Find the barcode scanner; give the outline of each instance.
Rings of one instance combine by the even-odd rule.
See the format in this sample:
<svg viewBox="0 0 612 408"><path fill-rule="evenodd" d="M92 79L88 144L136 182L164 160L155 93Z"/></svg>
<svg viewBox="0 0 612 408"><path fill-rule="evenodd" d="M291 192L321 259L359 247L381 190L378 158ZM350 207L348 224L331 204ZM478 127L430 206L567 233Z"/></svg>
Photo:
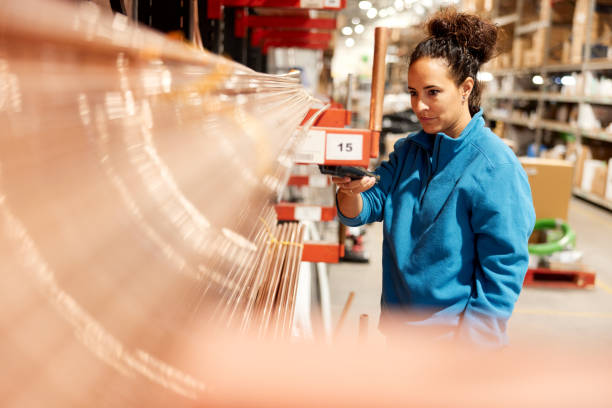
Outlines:
<svg viewBox="0 0 612 408"><path fill-rule="evenodd" d="M375 178L376 182L380 182L380 176L363 168L359 167L349 166L341 166L319 165L319 169L322 174L330 175L337 177L349 177L353 180L357 180L367 176Z"/></svg>

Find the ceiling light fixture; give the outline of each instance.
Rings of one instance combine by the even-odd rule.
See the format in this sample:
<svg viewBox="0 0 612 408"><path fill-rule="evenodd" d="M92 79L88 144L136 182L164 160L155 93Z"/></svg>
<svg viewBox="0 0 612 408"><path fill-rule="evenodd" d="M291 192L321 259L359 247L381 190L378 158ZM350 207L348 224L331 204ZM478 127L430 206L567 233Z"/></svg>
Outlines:
<svg viewBox="0 0 612 408"><path fill-rule="evenodd" d="M360 34L364 32L364 26L360 24L359 24L354 27L354 31L356 34Z"/></svg>
<svg viewBox="0 0 612 408"><path fill-rule="evenodd" d="M489 82L493 80L493 76L490 72L482 71L477 73L477 80L484 82Z"/></svg>
<svg viewBox="0 0 612 408"><path fill-rule="evenodd" d="M356 41L352 38L347 38L345 41L345 46L349 48L354 46L355 42Z"/></svg>
<svg viewBox="0 0 612 408"><path fill-rule="evenodd" d="M349 36L350 35L353 33L353 29L351 27L347 26L344 26L341 31L343 35Z"/></svg>
<svg viewBox="0 0 612 408"><path fill-rule="evenodd" d="M363 0L359 2L359 8L363 10L368 10L372 8L372 4L371 2L366 0Z"/></svg>
<svg viewBox="0 0 612 408"><path fill-rule="evenodd" d="M375 8L370 8L367 12L367 17L371 19L373 19L377 16L378 12Z"/></svg>

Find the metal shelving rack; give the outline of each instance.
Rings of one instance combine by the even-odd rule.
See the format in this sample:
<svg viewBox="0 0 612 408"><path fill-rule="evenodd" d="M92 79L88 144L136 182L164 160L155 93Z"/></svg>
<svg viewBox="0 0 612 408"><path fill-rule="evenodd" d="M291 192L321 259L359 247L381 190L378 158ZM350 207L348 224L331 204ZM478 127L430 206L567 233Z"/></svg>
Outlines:
<svg viewBox="0 0 612 408"><path fill-rule="evenodd" d="M577 104L592 104L612 107L612 96L586 95L585 89L579 90L577 95L548 92L542 85L538 91L523 91L484 93L485 104L492 104L500 100L517 101L536 101L535 114L528 118L512 115L487 114L485 109L485 115L488 120L504 122L509 125L533 129L536 148L539 152L545 130L575 134L577 143L581 144L586 140L612 143L612 133L601 129L583 129L568 123L542 118L547 103L554 102ZM545 82L552 73L574 72L581 73L592 71L612 70L612 60L601 60L591 59L591 35L587 29L585 36L581 62L561 64L551 61L547 52L542 51L542 63L533 67L517 67L487 70L496 78L509 77L514 85L517 77L539 74ZM500 0L494 2L491 12L494 22L500 26L513 26L512 42L514 47L519 38L542 29L546 31L543 40L543 50L548 50L551 45L552 10L547 2L541 2L540 20L522 24L523 17L523 8L526 0L518 0L513 12L500 15ZM573 194L579 197L612 210L612 202L589 192L574 187ZM592 27L597 0L583 0L588 2L585 26Z"/></svg>

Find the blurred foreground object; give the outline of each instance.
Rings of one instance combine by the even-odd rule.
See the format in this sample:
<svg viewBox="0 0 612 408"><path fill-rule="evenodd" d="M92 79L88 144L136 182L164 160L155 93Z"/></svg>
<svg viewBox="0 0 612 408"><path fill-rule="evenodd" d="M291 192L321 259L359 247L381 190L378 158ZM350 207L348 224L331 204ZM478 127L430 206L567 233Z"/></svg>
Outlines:
<svg viewBox="0 0 612 408"><path fill-rule="evenodd" d="M167 406L169 397L194 398L205 389L203 383L174 366L170 353L191 337L190 325L204 323L259 335L286 336L291 328L292 305L301 251L302 228L296 224L277 226L273 206L287 180L296 129L314 101L293 75L275 76L263 74L129 23L125 16L105 13L92 3L70 4L45 1L4 2L0 9L0 256L2 260L0 303L0 330L3 335L0 352L5 379L0 383L0 406L114 405L134 400L138 406Z"/></svg>
<svg viewBox="0 0 612 408"><path fill-rule="evenodd" d="M398 348L288 344L296 266L301 256L302 227L294 223L278 225L272 207L288 176L296 129L313 101L293 76L267 76L129 24L125 17L102 14L94 4L70 4L31 0L4 2L0 7L0 334L0 407L88 407L331 406L603 406L612 400L609 384L610 350L586 356L566 350L554 360L538 361L540 351L518 349L512 353L480 354L409 338Z"/></svg>

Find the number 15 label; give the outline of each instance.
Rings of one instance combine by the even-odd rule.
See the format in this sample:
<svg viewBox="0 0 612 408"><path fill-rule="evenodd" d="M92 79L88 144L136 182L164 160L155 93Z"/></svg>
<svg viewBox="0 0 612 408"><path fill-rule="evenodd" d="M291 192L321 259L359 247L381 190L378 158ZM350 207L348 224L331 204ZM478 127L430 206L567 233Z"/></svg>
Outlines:
<svg viewBox="0 0 612 408"><path fill-rule="evenodd" d="M363 136L361 135L327 133L326 140L326 160L362 160L363 144Z"/></svg>

